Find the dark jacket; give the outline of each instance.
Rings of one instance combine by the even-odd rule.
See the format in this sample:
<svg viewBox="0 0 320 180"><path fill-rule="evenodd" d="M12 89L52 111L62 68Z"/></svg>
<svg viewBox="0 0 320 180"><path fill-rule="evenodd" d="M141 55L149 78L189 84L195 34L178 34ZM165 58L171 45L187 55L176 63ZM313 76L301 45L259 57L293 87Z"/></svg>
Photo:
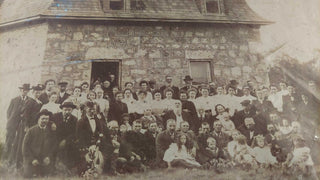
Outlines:
<svg viewBox="0 0 320 180"><path fill-rule="evenodd" d="M36 159L41 163L42 163L43 159L47 157L49 157L51 162L55 162L53 160L53 155L56 150L56 137L54 133L47 126L47 128L43 130L37 125L35 126L34 126L28 130L23 141L23 145L22 149L23 157L25 165L27 165L31 166L31 162Z"/></svg>
<svg viewBox="0 0 320 180"><path fill-rule="evenodd" d="M61 97L60 98L60 93L58 93L58 99L57 97L56 103L61 104L67 99L68 99L68 98L70 95L66 93L63 93L65 94Z"/></svg>
<svg viewBox="0 0 320 180"><path fill-rule="evenodd" d="M175 86L171 86L171 90L172 88L174 92L172 98L175 99L179 99L179 88ZM165 97L164 90L168 87L165 85L161 87L160 86L160 90L162 94L162 95L163 100Z"/></svg>
<svg viewBox="0 0 320 180"><path fill-rule="evenodd" d="M159 134L156 139L156 147L157 161L159 162L163 161L163 157L166 150L169 148L170 144L175 142L177 138L177 134L175 131L172 138L169 131L167 130L166 130L160 133Z"/></svg>
<svg viewBox="0 0 320 180"><path fill-rule="evenodd" d="M76 137L78 142L78 147L81 148L87 148L92 145L96 143L99 138L99 134L102 133L102 127L99 120L96 117L95 120L96 124L96 128L95 132L92 132L87 116L83 116L77 123L76 133Z"/></svg>
<svg viewBox="0 0 320 180"><path fill-rule="evenodd" d="M57 135L57 139L60 143L60 141L65 139L68 142L74 140L75 140L76 135L77 119L76 117L70 114L65 120L62 112L60 112L55 114L52 117L52 122L56 124L57 128L56 131Z"/></svg>
<svg viewBox="0 0 320 180"><path fill-rule="evenodd" d="M108 119L109 121L113 120L117 120L119 124L120 123L121 123L122 118L121 117L124 113L128 113L128 108L126 104L122 102L116 101L114 101L110 103L110 106L108 114Z"/></svg>

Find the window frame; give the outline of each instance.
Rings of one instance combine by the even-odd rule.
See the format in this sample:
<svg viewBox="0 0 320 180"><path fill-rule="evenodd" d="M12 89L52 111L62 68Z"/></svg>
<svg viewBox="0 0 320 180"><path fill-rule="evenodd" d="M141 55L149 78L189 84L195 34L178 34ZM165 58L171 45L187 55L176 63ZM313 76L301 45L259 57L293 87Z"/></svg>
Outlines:
<svg viewBox="0 0 320 180"><path fill-rule="evenodd" d="M224 0L203 0L204 4L203 2L203 13L207 15L224 15L223 10L222 3L223 5L222 1ZM214 1L218 3L218 13L212 13L207 11L207 2L211 2L209 1Z"/></svg>
<svg viewBox="0 0 320 180"><path fill-rule="evenodd" d="M213 66L213 64L211 59L190 59L188 60L189 68L189 75L193 78L195 77L192 75L192 71L191 66L192 62L197 62L208 63L208 70L211 72L207 72L207 78L208 82L198 82L201 83L207 83L212 82L214 78L214 74L213 69L214 71ZM197 82L196 80L195 82Z"/></svg>

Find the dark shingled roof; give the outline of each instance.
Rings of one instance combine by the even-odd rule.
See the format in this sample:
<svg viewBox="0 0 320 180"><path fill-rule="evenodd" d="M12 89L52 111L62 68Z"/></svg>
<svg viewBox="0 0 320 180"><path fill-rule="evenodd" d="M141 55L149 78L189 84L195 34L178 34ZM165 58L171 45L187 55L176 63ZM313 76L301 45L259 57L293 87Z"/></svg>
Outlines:
<svg viewBox="0 0 320 180"><path fill-rule="evenodd" d="M141 0L145 6L144 10L130 10L108 11L104 12L101 3L104 0L4 0L0 8L0 25L2 26L20 21L45 18L53 19L57 18L64 19L81 19L104 20L115 20L138 21L160 21L183 22L201 22L224 23L232 23L255 24L262 25L272 23L258 16L247 4L245 0L220 0L223 2L224 12L220 14L211 15L202 13L199 4L200 0Z"/></svg>

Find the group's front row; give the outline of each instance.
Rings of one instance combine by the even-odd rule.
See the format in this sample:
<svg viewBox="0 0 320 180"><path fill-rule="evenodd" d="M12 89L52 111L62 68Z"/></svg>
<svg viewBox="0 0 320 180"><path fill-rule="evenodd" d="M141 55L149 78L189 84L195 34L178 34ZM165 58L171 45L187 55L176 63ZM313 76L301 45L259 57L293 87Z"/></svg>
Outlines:
<svg viewBox="0 0 320 180"><path fill-rule="evenodd" d="M202 122L199 132L193 132L190 128L189 123L185 121L179 122L169 118L164 124L165 129L159 128L158 123L152 120L145 122L140 119L133 120L131 130L124 124L120 126L117 121L106 122L103 116L96 113L97 103L87 101L84 105L84 113L79 121L71 113L75 106L70 102L64 102L61 106L62 112L53 115L47 110L42 110L38 116L38 124L28 129L22 143L23 167L24 177L60 175L98 176L103 173L114 175L118 174L144 171L148 168L170 168L175 167L190 168L213 169L219 172L224 172L228 169L236 167L246 170L264 168L268 169L279 168L294 175L303 175L316 178L315 172L310 154L310 150L306 145L304 138L299 133L299 122L292 122L294 127L290 134L285 134L272 124L268 124L268 133L263 135L254 130L255 123L252 118L245 118L245 127L242 131L235 129L228 133L224 132L221 120L215 120L211 126L208 122Z"/></svg>

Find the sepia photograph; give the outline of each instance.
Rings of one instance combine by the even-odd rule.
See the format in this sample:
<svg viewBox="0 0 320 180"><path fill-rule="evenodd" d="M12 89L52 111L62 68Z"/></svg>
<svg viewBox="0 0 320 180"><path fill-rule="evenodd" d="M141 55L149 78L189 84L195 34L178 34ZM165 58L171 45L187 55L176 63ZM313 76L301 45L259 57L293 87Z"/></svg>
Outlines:
<svg viewBox="0 0 320 180"><path fill-rule="evenodd" d="M169 180L254 180L259 179L282 180L319 180L320 168L320 0L0 0L0 180L31 179L52 179Z"/></svg>

